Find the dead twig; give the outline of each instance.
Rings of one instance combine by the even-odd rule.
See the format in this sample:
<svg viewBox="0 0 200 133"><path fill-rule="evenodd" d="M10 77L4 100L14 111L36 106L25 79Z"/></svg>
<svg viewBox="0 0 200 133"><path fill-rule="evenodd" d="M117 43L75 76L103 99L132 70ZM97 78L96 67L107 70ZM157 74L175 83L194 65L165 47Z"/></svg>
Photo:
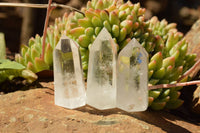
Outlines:
<svg viewBox="0 0 200 133"><path fill-rule="evenodd" d="M48 4L37 4L23 3L10 3L0 2L0 7L6 7L4 6L9 7L21 7L36 8L48 8ZM69 9L69 10L78 12L84 15L84 13L77 9L70 6L60 4L54 3L53 4L52 2L51 7L59 7Z"/></svg>
<svg viewBox="0 0 200 133"><path fill-rule="evenodd" d="M193 66L180 77L177 81L178 82L185 78L187 76L191 74L200 64L200 58Z"/></svg>
<svg viewBox="0 0 200 133"><path fill-rule="evenodd" d="M149 90L157 89L164 88L180 87L181 86L187 86L191 85L200 84L200 80L196 80L198 81L193 81L181 83L169 84L162 84L151 86L148 87Z"/></svg>
<svg viewBox="0 0 200 133"><path fill-rule="evenodd" d="M42 47L41 59L43 60L44 58L45 46L45 42L46 38L47 30L49 19L50 13L53 9L53 7L51 7L52 0L49 0L48 6L46 14L45 23L43 33Z"/></svg>

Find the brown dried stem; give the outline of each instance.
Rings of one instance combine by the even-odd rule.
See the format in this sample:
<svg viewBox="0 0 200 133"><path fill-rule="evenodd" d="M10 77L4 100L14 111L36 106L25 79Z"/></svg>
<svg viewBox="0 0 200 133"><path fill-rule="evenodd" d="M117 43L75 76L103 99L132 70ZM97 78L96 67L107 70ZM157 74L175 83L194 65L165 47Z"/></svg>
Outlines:
<svg viewBox="0 0 200 133"><path fill-rule="evenodd" d="M23 3L10 3L0 2L0 7L6 7L4 6L9 7L22 7L37 8L48 8L48 4L37 4ZM52 2L51 7L59 7L69 9L72 11L75 11L80 13L84 15L84 13L77 9L70 6L60 4L54 3L53 4Z"/></svg>
<svg viewBox="0 0 200 133"><path fill-rule="evenodd" d="M50 13L53 8L51 6L52 0L49 0L47 11L46 15L44 28L43 32L43 36L42 47L41 59L44 59L45 46L45 42L46 38L47 30L49 19Z"/></svg>
<svg viewBox="0 0 200 133"><path fill-rule="evenodd" d="M200 64L200 58L193 66L180 77L177 81L178 82L179 82L187 76L189 76Z"/></svg>
<svg viewBox="0 0 200 133"><path fill-rule="evenodd" d="M200 84L200 80L196 80L198 81L193 81L181 83L169 84L162 84L151 86L148 87L149 90L157 89L164 88L180 87L181 86L187 86L191 85Z"/></svg>

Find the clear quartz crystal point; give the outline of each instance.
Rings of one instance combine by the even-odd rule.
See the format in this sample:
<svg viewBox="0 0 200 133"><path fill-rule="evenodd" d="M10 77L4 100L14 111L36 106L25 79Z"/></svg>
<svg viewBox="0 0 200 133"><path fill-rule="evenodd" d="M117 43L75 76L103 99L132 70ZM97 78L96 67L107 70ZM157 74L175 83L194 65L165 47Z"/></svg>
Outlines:
<svg viewBox="0 0 200 133"><path fill-rule="evenodd" d="M117 107L128 112L134 112L143 111L147 109L148 105L148 55L145 49L138 43L136 39L132 39L121 51L119 54L117 64Z"/></svg>
<svg viewBox="0 0 200 133"><path fill-rule="evenodd" d="M87 89L86 93L87 97L87 104L101 110L115 108L116 106L116 60L117 52L116 45L112 38L110 34L106 29L107 28L103 28L99 34L90 48L89 59L88 73L87 82Z"/></svg>
<svg viewBox="0 0 200 133"><path fill-rule="evenodd" d="M85 83L84 85L83 74L81 64L79 49L77 44L72 40L65 36L62 36L55 49L53 54L54 68L54 78L55 98L55 103L56 105L71 109L77 108L85 105L86 100Z"/></svg>

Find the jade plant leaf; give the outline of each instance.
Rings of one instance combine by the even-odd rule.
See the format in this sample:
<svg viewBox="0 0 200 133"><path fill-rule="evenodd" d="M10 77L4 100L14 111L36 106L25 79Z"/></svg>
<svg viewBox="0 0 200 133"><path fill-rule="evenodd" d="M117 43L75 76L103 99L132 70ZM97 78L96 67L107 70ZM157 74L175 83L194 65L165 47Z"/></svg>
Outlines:
<svg viewBox="0 0 200 133"><path fill-rule="evenodd" d="M36 74L29 70L25 69L25 66L22 65L14 61L11 61L7 59L0 59L0 83L1 83L7 80L11 80L16 77L21 77L25 79L26 79L27 82L31 83L33 82L38 78Z"/></svg>
<svg viewBox="0 0 200 133"><path fill-rule="evenodd" d="M22 69L20 70L25 69L25 66L21 65L21 64L14 61L11 61L7 59L0 59L0 70L13 69L17 70Z"/></svg>

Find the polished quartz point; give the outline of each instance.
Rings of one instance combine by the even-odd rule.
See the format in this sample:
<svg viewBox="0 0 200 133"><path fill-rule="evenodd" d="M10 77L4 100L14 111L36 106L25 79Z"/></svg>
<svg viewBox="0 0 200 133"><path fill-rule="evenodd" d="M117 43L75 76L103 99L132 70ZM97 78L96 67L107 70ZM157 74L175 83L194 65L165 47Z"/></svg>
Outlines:
<svg viewBox="0 0 200 133"><path fill-rule="evenodd" d="M103 28L99 34L90 48L89 59L88 73L87 82L87 89L86 93L87 97L87 104L101 110L115 108L116 106L116 60L117 52L116 45L112 38L110 34L106 29L107 28Z"/></svg>
<svg viewBox="0 0 200 133"><path fill-rule="evenodd" d="M148 105L148 74L147 76L148 69L148 55L145 49L138 43L136 39L132 39L120 52L118 57L117 66L117 107L128 112L134 112L143 111L147 109Z"/></svg>
<svg viewBox="0 0 200 133"><path fill-rule="evenodd" d="M54 78L55 98L55 103L56 105L71 109L77 108L85 105L86 100L85 83L84 85L83 74L81 64L80 54L79 51L78 44L66 36L62 36L55 49L53 54L54 68Z"/></svg>

